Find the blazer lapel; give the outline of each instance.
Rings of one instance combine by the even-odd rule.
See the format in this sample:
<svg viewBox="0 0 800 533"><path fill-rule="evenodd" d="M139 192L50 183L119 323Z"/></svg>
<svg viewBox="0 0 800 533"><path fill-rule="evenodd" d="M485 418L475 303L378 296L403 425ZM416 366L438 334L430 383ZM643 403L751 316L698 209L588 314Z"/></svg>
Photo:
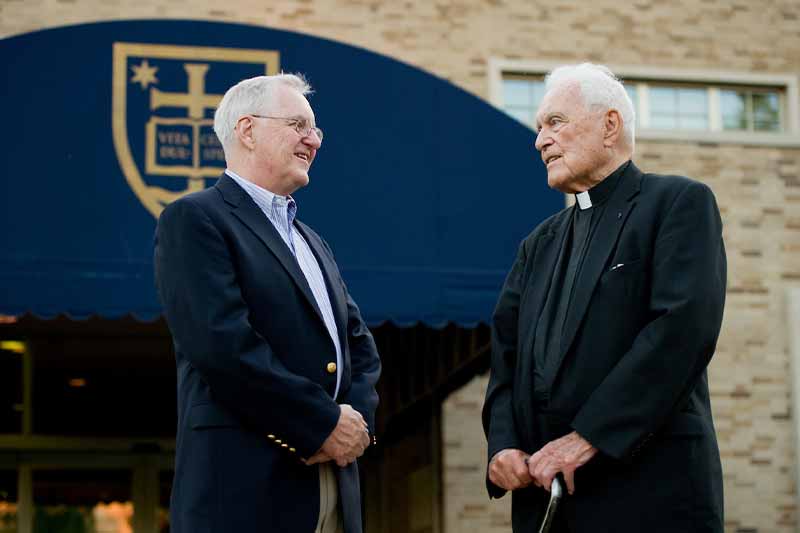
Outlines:
<svg viewBox="0 0 800 533"><path fill-rule="evenodd" d="M519 335L522 340L518 360L518 373L522 376L522 383L525 388L533 388L533 374L535 362L534 345L541 316L552 283L553 273L558 263L565 236L570 227L572 209L565 209L553 223L548 231L539 238L536 244L529 269L531 278L526 281L527 289L524 294L524 299L520 303L520 326ZM521 403L520 420L532 420L535 416L534 395L530 394L529 401ZM525 442L532 444L537 442L535 424L522 424L519 429L523 435Z"/></svg>
<svg viewBox="0 0 800 533"><path fill-rule="evenodd" d="M590 302L592 294L628 217L635 204L634 198L639 190L641 182L641 171L631 162L621 178L616 190L611 195L595 230L574 289L573 299L566 317L556 369L549 377L551 387L566 354L570 348Z"/></svg>
<svg viewBox="0 0 800 533"><path fill-rule="evenodd" d="M563 244L569 229L572 216L572 209L566 209L559 220L555 220L549 232L542 236L536 246L531 272L543 278L544 283L529 283L529 293L525 295L525 300L533 303L534 312L523 319L529 326L525 347L521 353L533 354L533 345L541 315L552 283L553 273L558 263Z"/></svg>
<svg viewBox="0 0 800 533"><path fill-rule="evenodd" d="M306 279L293 255L272 223L243 189L231 178L224 173L216 186L221 193L225 201L230 205L232 214L236 217L258 237L278 260L294 282L301 290L319 318L323 320L321 312Z"/></svg>

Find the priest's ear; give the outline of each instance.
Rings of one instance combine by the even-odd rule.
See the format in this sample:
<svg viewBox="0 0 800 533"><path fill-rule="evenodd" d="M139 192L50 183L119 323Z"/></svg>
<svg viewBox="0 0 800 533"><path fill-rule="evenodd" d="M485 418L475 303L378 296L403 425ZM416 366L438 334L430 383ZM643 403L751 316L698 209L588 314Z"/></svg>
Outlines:
<svg viewBox="0 0 800 533"><path fill-rule="evenodd" d="M623 136L623 120L621 115L618 110L612 108L606 112L603 119L604 121L604 146L608 148L616 146Z"/></svg>

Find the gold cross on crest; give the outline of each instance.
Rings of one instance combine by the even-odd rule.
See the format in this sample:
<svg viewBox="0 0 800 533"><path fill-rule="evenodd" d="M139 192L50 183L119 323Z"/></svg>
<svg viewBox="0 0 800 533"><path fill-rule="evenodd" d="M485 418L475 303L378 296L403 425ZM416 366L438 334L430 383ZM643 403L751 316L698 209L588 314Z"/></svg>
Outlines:
<svg viewBox="0 0 800 533"><path fill-rule="evenodd" d="M128 43L114 43L114 57L112 127L115 150L126 180L147 209L157 217L165 206L181 196L204 188L208 179L218 177L225 168L224 152L213 130L213 113L222 97L218 92L207 92L207 74L213 72L216 87L227 89L245 77L279 73L279 52L272 50L263 50ZM128 91L138 85L141 91Z"/></svg>

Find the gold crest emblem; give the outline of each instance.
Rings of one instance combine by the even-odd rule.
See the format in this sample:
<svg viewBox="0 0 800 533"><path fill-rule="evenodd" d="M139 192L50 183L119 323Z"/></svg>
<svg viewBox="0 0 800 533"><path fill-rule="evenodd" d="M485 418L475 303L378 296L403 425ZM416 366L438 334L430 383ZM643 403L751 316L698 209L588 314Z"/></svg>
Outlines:
<svg viewBox="0 0 800 533"><path fill-rule="evenodd" d="M279 53L275 51L225 48L127 43L116 42L113 48L113 78L112 127L115 150L126 180L144 206L157 218L166 205L185 194L205 188L208 180L217 178L225 168L224 152L213 130L213 114L226 89L244 78L279 72Z"/></svg>

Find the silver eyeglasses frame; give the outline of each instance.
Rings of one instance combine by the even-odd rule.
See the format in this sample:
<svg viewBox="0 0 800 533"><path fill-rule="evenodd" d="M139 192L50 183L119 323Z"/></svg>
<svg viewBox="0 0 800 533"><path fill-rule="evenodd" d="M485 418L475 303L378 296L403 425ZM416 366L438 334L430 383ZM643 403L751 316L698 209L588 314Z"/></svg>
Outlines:
<svg viewBox="0 0 800 533"><path fill-rule="evenodd" d="M246 116L251 116L256 118L282 120L286 121L287 125L293 127L298 134L304 138L310 136L311 132L313 131L321 142L323 139L323 131L319 128L310 124L305 118L299 117L287 117L271 116L256 114L247 114Z"/></svg>

